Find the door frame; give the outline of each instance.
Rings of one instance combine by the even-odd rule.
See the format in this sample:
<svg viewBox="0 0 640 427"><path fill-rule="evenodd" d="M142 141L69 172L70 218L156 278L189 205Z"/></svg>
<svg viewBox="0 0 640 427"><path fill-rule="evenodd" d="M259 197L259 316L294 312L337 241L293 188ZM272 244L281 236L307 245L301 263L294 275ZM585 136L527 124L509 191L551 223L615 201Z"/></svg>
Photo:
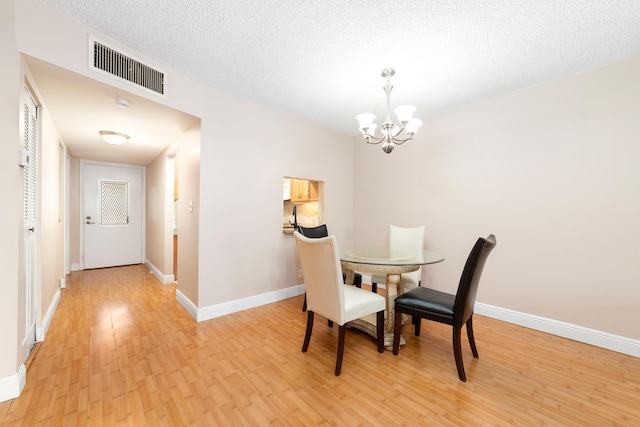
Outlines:
<svg viewBox="0 0 640 427"><path fill-rule="evenodd" d="M141 171L142 180L141 185L141 198L140 202L141 206L141 253L142 262L146 264L146 202L146 167L136 165L113 163L103 162L80 159L79 188L80 191L78 224L79 230L79 242L80 270L85 270L85 252L84 243L85 239L84 224L85 203L84 196L84 171L85 165L93 165L137 169Z"/></svg>

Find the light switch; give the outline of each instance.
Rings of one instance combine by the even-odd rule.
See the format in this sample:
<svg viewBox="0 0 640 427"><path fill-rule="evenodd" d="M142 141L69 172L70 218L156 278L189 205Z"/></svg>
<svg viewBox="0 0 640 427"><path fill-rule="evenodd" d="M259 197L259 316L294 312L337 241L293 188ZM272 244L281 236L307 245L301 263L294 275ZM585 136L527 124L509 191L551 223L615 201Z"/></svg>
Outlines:
<svg viewBox="0 0 640 427"><path fill-rule="evenodd" d="M23 167L29 167L30 163L28 151L24 149L20 149L18 153L18 155L19 165Z"/></svg>

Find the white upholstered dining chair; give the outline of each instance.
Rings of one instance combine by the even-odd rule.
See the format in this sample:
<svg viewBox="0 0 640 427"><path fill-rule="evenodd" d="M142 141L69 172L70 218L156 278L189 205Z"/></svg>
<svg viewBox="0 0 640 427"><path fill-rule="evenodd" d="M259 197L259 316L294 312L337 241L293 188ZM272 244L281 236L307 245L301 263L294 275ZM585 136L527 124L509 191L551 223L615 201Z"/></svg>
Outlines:
<svg viewBox="0 0 640 427"><path fill-rule="evenodd" d="M390 225L389 236L389 249L404 250L420 253L424 250L424 233L425 227L423 226L408 228L399 227L394 225ZM421 278L421 268L415 271L401 274L401 280L402 288L410 290L420 286ZM371 279L373 291L376 292L378 283L386 283L386 276L382 274L374 274Z"/></svg>
<svg viewBox="0 0 640 427"><path fill-rule="evenodd" d="M344 351L346 323L370 314L376 313L376 327L378 352L382 353L384 349L384 312L386 304L384 297L357 287L343 284L342 272L339 253L335 236L331 236L320 238L307 238L295 230L294 235L304 279L306 291L307 305L307 323L302 352L307 352L313 327L314 315L316 313L338 324L339 330L337 356L335 370L335 376L340 375Z"/></svg>

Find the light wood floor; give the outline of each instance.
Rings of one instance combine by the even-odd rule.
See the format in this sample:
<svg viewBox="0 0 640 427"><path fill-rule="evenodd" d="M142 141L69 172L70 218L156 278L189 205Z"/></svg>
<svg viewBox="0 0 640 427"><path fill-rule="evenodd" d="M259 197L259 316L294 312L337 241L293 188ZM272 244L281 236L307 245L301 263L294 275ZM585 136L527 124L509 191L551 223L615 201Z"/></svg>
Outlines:
<svg viewBox="0 0 640 427"><path fill-rule="evenodd" d="M27 369L27 384L20 398L0 404L1 426L74 425L182 426L291 425L479 426L518 425L585 426L640 425L640 359L634 358L479 316L474 321L480 359L473 359L466 340L463 346L468 383L458 381L451 345L451 328L424 320L421 337L414 337L409 324L403 329L407 343L396 357L391 352L377 353L374 342L364 334L351 330L347 333L342 376L333 376L338 327L331 328L318 316L308 353L301 352L307 314L301 312L302 296L197 324L175 300L175 286L161 285L143 265L72 273L47 335Z"/></svg>

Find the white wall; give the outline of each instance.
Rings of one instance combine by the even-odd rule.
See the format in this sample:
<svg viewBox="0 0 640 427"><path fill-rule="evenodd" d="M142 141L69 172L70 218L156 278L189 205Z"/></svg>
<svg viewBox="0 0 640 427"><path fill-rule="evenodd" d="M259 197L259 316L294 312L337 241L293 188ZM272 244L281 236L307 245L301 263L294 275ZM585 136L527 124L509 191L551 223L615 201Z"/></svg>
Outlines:
<svg viewBox="0 0 640 427"><path fill-rule="evenodd" d="M479 302L640 340L640 270L639 266L640 246L640 78L640 57L596 70L490 99L425 119L417 138L388 155L357 138L355 175L356 239L359 243L386 244L389 224L404 226L426 225L426 246L447 256L443 263L423 268L423 278L429 286L454 292L467 254L477 237L495 233L498 244L488 260L478 295Z"/></svg>
<svg viewBox="0 0 640 427"><path fill-rule="evenodd" d="M17 152L20 139L18 129L20 102L23 78L15 37L14 16L14 0L0 2L0 55L3 59L0 63L0 123L0 190L5 197L4 205L0 212L0 233L2 237L0 245L0 269L2 273L0 284L0 325L0 349L0 379L16 374L20 363L18 357L20 350L18 332L19 307L23 306L19 300L19 260L18 253L21 221L22 195L19 191L22 173L17 162Z"/></svg>
<svg viewBox="0 0 640 427"><path fill-rule="evenodd" d="M184 295L196 306L200 306L199 295L200 237L199 239L201 184L200 186L201 166L200 156L201 142L201 127L196 125L180 136L176 142L177 146L178 199L177 214L178 238L178 289ZM203 246L204 251L211 249L205 242Z"/></svg>
<svg viewBox="0 0 640 427"><path fill-rule="evenodd" d="M289 287L297 283L297 258L293 235L282 235L282 180L284 176L298 176L325 182L325 218L332 232L347 245L351 240L351 227L353 208L353 144L351 138L303 121L297 118L242 99L211 95L213 101L219 101L217 108L202 120L200 223L200 285L199 306L204 307Z"/></svg>
<svg viewBox="0 0 640 427"><path fill-rule="evenodd" d="M174 204L168 205L167 200L167 150L163 150L153 161L146 166L145 209L145 256L148 261L164 275L172 275L173 264L165 257L165 249L168 238L173 236L167 236L170 230L167 223L168 214L167 209ZM173 198L173 192L171 192L171 201ZM170 183L173 184L173 178Z"/></svg>

